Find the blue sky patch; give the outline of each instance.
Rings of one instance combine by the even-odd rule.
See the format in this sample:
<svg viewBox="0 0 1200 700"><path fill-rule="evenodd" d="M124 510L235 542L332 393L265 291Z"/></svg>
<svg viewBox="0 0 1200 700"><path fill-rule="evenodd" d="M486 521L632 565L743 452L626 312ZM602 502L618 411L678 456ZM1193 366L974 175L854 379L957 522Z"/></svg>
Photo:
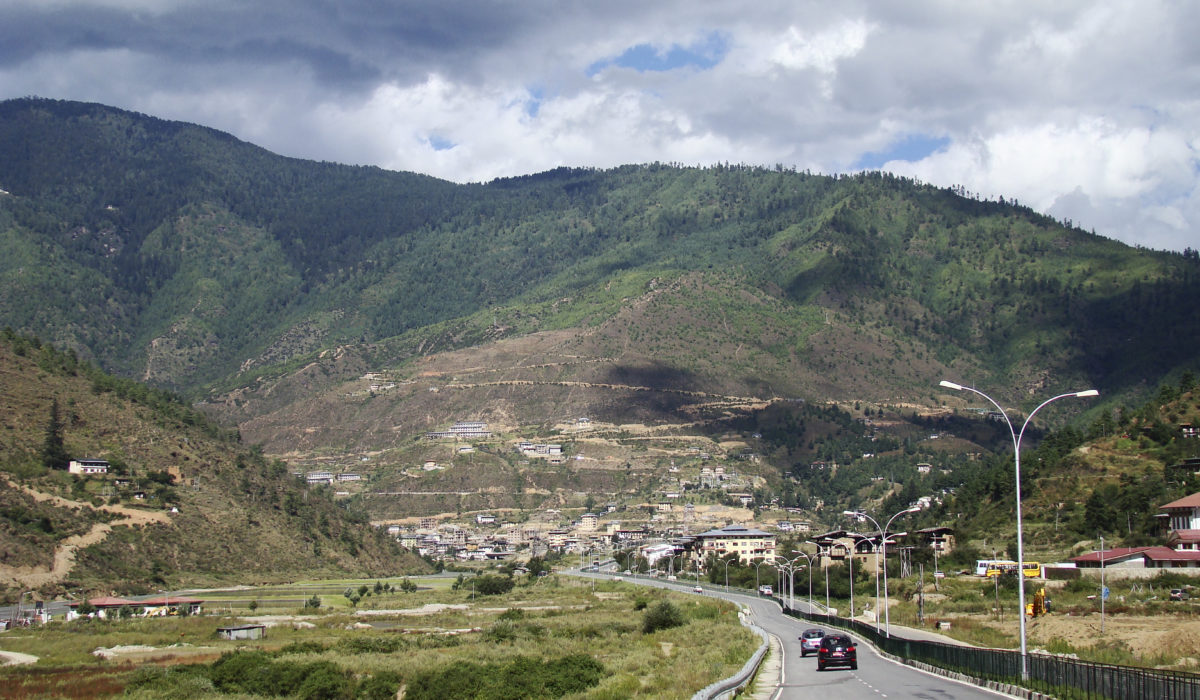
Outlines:
<svg viewBox="0 0 1200 700"><path fill-rule="evenodd" d="M688 67L708 69L720 63L727 52L728 48L726 39L717 32L712 32L700 40L686 47L674 44L664 49L648 44L641 44L630 47L617 57L603 59L590 65L586 72L589 77L593 76L609 66L615 66L632 69L641 72L665 72Z"/></svg>
<svg viewBox="0 0 1200 700"><path fill-rule="evenodd" d="M539 85L528 88L529 99L525 103L525 111L526 115L532 118L537 117L541 105L545 96L544 91Z"/></svg>
<svg viewBox="0 0 1200 700"><path fill-rule="evenodd" d="M880 168L888 162L897 160L916 162L930 155L947 146L950 142L949 137L937 137L921 134L909 134L902 139L891 144L886 150L866 153L862 155L852 168L856 170L870 170Z"/></svg>
<svg viewBox="0 0 1200 700"><path fill-rule="evenodd" d="M430 146L436 151L440 151L449 150L455 147L455 143L443 137L436 135L430 135L427 140Z"/></svg>

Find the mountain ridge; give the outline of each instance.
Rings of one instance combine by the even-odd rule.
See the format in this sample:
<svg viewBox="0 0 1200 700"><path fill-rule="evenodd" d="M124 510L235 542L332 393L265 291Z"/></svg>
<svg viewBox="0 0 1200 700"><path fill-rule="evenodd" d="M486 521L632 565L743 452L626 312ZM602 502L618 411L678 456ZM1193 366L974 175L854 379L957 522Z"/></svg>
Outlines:
<svg viewBox="0 0 1200 700"><path fill-rule="evenodd" d="M1097 387L1103 398L1089 410L1144 399L1159 385L1196 366L1200 316L1190 310L1200 294L1200 255L1139 250L1055 221L1013 201L980 201L963 192L876 172L837 176L735 165L695 168L655 163L606 169L569 168L461 186L421 175L282 158L217 131L90 104L25 98L0 103L0 254L0 322L63 347L112 371L182 392L215 418L277 455L303 444L316 453L390 449L458 417L488 418L541 430L572 416L597 416L615 423L685 424L711 408L680 390L748 399L933 406L939 379L970 380L1009 404L1059 389ZM400 389L349 399L375 371L404 380ZM454 381L455 374L473 366L490 381ZM1066 417L1080 408L1056 407L1046 418Z"/></svg>

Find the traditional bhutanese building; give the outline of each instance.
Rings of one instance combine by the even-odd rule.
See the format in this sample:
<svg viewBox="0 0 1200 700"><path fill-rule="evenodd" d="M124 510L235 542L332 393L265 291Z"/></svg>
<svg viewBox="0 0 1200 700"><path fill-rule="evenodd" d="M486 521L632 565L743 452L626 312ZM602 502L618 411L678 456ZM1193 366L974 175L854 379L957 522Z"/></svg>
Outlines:
<svg viewBox="0 0 1200 700"><path fill-rule="evenodd" d="M773 563L775 556L776 537L770 533L736 524L732 524L719 529L696 534L696 552L702 559L711 554L723 557L729 554L736 554L741 562L749 564L759 561Z"/></svg>

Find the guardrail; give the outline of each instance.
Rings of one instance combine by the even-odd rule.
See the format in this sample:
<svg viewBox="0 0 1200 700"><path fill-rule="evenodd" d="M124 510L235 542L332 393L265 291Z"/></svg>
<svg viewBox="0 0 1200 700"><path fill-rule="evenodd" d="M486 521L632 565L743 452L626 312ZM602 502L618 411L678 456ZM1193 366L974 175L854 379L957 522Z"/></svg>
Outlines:
<svg viewBox="0 0 1200 700"><path fill-rule="evenodd" d="M875 626L831 615L808 613L784 606L784 613L790 616L851 631L868 640L881 651L912 665L922 664L975 679L983 685L1011 693L1023 689L1029 697L1039 694L1083 700L1200 700L1200 673L1161 670L1097 663L1040 653L1028 653L1027 658L1028 679L1021 679L1020 652L907 639L896 635L887 636Z"/></svg>
<svg viewBox="0 0 1200 700"><path fill-rule="evenodd" d="M743 625L755 632L762 640L762 644L737 673L730 677L713 683L693 695L693 700L722 700L733 697L736 692L747 685L753 678L770 647L770 639L768 634L763 630L750 622L744 611L739 611L739 617Z"/></svg>

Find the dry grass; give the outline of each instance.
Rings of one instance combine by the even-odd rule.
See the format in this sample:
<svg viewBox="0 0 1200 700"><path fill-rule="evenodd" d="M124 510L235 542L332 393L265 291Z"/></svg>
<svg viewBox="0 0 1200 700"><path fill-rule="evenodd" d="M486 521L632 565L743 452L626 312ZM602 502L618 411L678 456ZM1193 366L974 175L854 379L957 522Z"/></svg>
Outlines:
<svg viewBox="0 0 1200 700"><path fill-rule="evenodd" d="M546 659L581 653L599 660L608 672L600 684L577 698L685 698L717 679L734 674L757 647L758 639L739 624L735 606L712 599L647 590L622 583L597 583L594 596L591 583L552 577L532 585L520 585L507 595L471 599L469 591L423 590L417 593L374 595L366 598L372 614L325 606L318 614L278 616L262 640L233 642L216 639L215 628L238 623L242 618L210 616L60 623L0 638L0 647L41 656L38 666L5 669L0 676L3 697L111 697L121 693L125 682L141 666L209 662L225 651L251 649L278 652L293 644L305 645L285 659L301 662L329 660L361 676L390 670L405 678L458 661L505 663L520 655ZM687 625L650 634L641 633L642 606L664 598L672 600L683 611ZM106 661L92 654L98 648L130 647ZM388 651L369 651L376 642Z"/></svg>

